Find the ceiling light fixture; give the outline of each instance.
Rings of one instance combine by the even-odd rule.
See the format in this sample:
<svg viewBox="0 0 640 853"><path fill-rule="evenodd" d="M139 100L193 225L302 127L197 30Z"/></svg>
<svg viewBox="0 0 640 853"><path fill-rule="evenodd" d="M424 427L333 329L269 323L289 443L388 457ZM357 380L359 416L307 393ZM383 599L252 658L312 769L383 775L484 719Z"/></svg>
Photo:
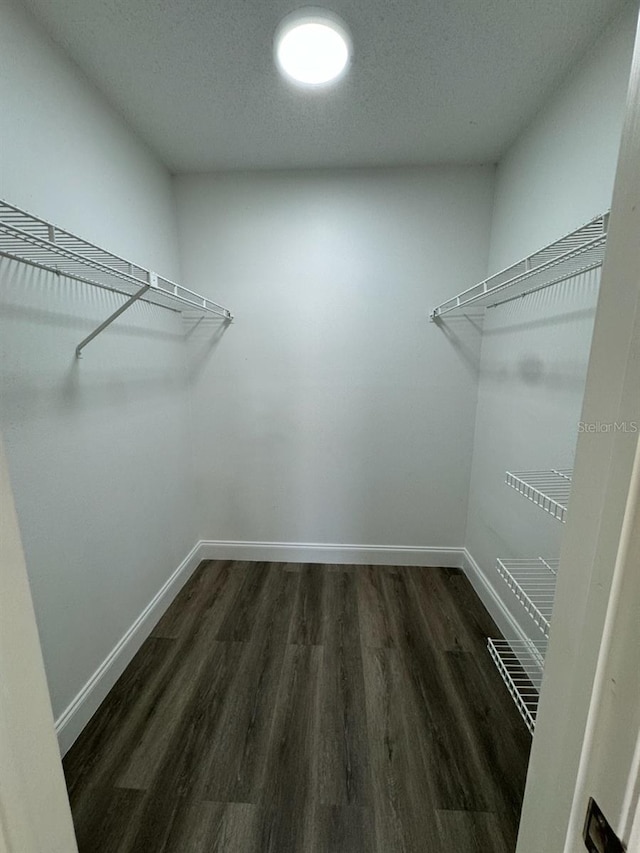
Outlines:
<svg viewBox="0 0 640 853"><path fill-rule="evenodd" d="M278 67L285 76L297 84L309 87L319 87L338 80L345 72L348 66L351 54L351 40L345 25L338 17L322 9L306 8L293 13L284 18L277 30L275 38L275 56Z"/></svg>

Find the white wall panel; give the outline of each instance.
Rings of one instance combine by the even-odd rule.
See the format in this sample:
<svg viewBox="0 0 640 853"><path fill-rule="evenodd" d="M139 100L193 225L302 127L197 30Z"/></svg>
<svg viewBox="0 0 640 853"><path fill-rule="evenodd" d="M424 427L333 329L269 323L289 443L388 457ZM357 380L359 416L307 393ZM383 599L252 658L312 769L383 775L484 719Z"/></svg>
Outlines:
<svg viewBox="0 0 640 853"><path fill-rule="evenodd" d="M181 322L177 315L140 303L89 346L81 362L74 358L74 346L121 302L122 298L3 259L0 265L0 424L4 435L55 716L62 713L195 543L188 460L188 412ZM1 196L130 259L172 276L179 274L170 176L23 10L9 2L2 5L0 35Z"/></svg>
<svg viewBox="0 0 640 853"><path fill-rule="evenodd" d="M183 270L201 293L216 293L236 312L237 320L212 346L210 331L204 327L190 338L197 480L202 536L208 539L446 547L460 545L464 532L476 389L479 330L466 320L444 331L428 321L429 307L474 280L486 268L493 174L492 167L180 177L176 181Z"/></svg>

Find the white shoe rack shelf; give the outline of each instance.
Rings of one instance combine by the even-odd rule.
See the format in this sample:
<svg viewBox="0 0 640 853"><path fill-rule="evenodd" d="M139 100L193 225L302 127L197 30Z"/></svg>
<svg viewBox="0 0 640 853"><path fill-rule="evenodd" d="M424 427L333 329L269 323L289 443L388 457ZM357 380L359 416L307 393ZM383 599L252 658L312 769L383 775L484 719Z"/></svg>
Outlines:
<svg viewBox="0 0 640 853"><path fill-rule="evenodd" d="M492 658L520 713L531 734L534 730L543 672L543 659L539 650L534 644L523 641L517 642L489 639L488 648Z"/></svg>
<svg viewBox="0 0 640 853"><path fill-rule="evenodd" d="M489 651L531 734L534 730L555 593L559 560L539 556L527 559L514 559L498 558L496 564L498 574L531 619L532 635L524 640L515 642L488 639ZM557 520L565 523L571 487L572 471L567 469L552 469L548 471L523 471L506 473L505 483Z"/></svg>

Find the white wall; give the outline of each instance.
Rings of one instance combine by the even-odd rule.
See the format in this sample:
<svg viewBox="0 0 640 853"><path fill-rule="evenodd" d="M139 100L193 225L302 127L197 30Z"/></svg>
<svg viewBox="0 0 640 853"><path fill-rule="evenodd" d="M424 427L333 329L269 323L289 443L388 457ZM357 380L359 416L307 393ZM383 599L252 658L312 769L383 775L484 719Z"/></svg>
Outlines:
<svg viewBox="0 0 640 853"><path fill-rule="evenodd" d="M444 330L427 321L430 308L470 282L486 267L493 173L489 167L396 170L178 177L176 184L182 263L186 277L197 289L221 298L239 317L211 347L211 330L205 328L191 336L197 486L202 536L208 539L458 547L463 542L476 394L478 329L465 319Z"/></svg>
<svg viewBox="0 0 640 853"><path fill-rule="evenodd" d="M482 571L525 630L530 633L534 626L494 571L496 557L558 556L563 527L503 484L505 470L572 467L580 417L600 274L588 273L558 286L487 311L484 327L466 545ZM498 168L490 252L490 272L496 271L573 230L609 208L623 120L634 33L636 4L632 3L610 27L506 155Z"/></svg>
<svg viewBox="0 0 640 853"><path fill-rule="evenodd" d="M194 544L198 530L193 523L188 460L188 405L181 321L172 313L140 303L90 345L79 363L74 356L75 345L122 301L120 297L4 260L1 264L0 373L1 419L55 716L60 715ZM0 196L170 277L178 274L171 178L19 6L2 4L0 34L0 92L1 152Z"/></svg>
<svg viewBox="0 0 640 853"><path fill-rule="evenodd" d="M489 272L495 272L580 226L610 207L622 127L638 6L637 0L630 0L623 11L588 52L504 156L498 167L492 227Z"/></svg>

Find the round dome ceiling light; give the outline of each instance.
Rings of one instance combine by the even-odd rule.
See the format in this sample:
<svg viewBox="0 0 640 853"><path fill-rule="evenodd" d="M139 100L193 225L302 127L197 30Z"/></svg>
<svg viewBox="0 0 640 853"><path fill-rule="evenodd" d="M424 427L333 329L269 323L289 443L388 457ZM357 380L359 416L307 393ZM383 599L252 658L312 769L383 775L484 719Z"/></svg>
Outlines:
<svg viewBox="0 0 640 853"><path fill-rule="evenodd" d="M351 54L351 40L345 25L338 17L325 10L313 8L299 10L285 17L278 28L275 38L275 56L277 65L282 73L296 84L308 87L319 87L338 80L345 72L348 66Z"/></svg>

